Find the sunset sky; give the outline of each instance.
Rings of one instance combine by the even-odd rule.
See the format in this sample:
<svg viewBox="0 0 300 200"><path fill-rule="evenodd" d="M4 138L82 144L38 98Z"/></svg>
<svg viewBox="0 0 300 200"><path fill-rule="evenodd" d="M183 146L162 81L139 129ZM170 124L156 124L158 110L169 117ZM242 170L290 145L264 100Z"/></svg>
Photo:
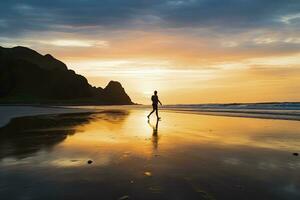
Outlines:
<svg viewBox="0 0 300 200"><path fill-rule="evenodd" d="M149 99L154 89L158 90L162 102L166 104L185 103L217 103L240 102L285 101L300 101L300 0L135 0L53 0L49 1L33 0L0 0L0 46L9 47L20 45L30 47L43 54L49 53L66 63L68 67L85 76L92 85L104 87L110 79L120 81L133 101L139 103L149 103Z"/></svg>

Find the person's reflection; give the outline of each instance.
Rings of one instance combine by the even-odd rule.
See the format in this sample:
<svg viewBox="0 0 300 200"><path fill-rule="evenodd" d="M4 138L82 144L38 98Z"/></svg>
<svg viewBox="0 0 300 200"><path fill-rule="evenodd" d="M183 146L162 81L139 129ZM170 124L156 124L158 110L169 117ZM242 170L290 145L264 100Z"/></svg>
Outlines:
<svg viewBox="0 0 300 200"><path fill-rule="evenodd" d="M159 119L157 119L156 122L155 126L151 124L150 120L148 120L148 123L153 130L152 135L152 140L151 138L153 146L153 147L156 151L158 147L159 136L158 135L158 127Z"/></svg>

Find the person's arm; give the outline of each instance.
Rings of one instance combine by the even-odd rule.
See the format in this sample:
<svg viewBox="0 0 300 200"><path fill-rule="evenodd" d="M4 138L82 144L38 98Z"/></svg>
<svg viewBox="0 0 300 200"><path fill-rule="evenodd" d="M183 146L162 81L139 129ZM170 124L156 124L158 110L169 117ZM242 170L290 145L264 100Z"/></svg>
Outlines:
<svg viewBox="0 0 300 200"><path fill-rule="evenodd" d="M158 101L162 107L162 104L158 98Z"/></svg>

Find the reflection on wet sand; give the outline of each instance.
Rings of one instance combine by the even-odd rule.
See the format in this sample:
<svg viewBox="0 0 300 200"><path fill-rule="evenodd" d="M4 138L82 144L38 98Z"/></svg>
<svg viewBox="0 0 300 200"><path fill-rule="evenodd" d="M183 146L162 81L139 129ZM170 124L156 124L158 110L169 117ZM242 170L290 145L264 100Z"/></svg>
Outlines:
<svg viewBox="0 0 300 200"><path fill-rule="evenodd" d="M65 115L53 116L31 117L25 117L13 119L8 125L0 129L0 158L11 157L23 158L31 155L42 149L51 149L55 145L61 142L66 139L68 135L71 135L75 133L75 131L72 127L76 124L80 124L87 123L89 114L82 114L78 115Z"/></svg>
<svg viewBox="0 0 300 200"><path fill-rule="evenodd" d="M148 120L148 123L153 130L152 134L152 138L151 138L153 145L154 150L157 150L158 148L159 135L158 134L158 127L159 121L157 118L155 125L151 124L150 120Z"/></svg>
<svg viewBox="0 0 300 200"><path fill-rule="evenodd" d="M140 110L129 111L106 111L98 114L52 115L16 119L6 126L0 129L0 193L1 199L64 199L118 199L127 195L130 199L152 200L157 199L258 199L300 199L300 162L299 157L293 156L292 152L300 152L300 122L288 121L207 116L179 113L161 112L162 121L151 121L147 123L146 116L148 111ZM92 164L87 164L87 160L93 160Z"/></svg>
<svg viewBox="0 0 300 200"><path fill-rule="evenodd" d="M4 127L0 128L0 158L11 157L21 158L29 156L41 150L51 150L52 147L64 141L67 137L76 133L77 127L89 123L93 120L97 120L97 115L90 113L81 113L77 114L71 114L51 115L47 115L35 117L23 117L14 119L8 124ZM100 115L102 120L108 120L111 122L115 122L120 123L120 119L128 113L124 111L109 111L109 118L105 117L107 113L104 112Z"/></svg>

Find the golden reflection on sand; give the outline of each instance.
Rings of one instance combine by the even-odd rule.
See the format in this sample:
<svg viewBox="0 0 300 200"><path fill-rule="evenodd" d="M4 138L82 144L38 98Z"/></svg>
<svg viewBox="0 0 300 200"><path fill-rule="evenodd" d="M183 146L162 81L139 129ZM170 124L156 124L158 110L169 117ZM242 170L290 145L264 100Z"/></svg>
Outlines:
<svg viewBox="0 0 300 200"><path fill-rule="evenodd" d="M244 195L252 199L259 199L262 195L266 199L286 199L298 193L283 190L280 188L294 187L299 181L295 178L299 174L300 164L298 157L291 153L300 151L300 125L298 121L291 121L202 115L161 111L162 120L158 121L153 117L148 123L147 118L148 111L139 109L126 111L108 111L96 114L81 114L37 117L13 123L2 131L2 147L0 153L0 189L4 190L10 186L13 195L17 190L22 195L28 192L35 194L42 190L48 196L61 191L60 196L70 195L70 199L83 199L87 196L97 199L118 199L127 194L135 199L159 199L163 197L173 198L178 196L182 199L221 199L227 194L228 199L238 199ZM27 121L31 126L13 134L16 129ZM58 130L48 131L54 127ZM56 190L56 186L64 190ZM154 194L166 196L151 196ZM111 198L112 193L117 195Z"/></svg>
<svg viewBox="0 0 300 200"><path fill-rule="evenodd" d="M133 110L123 114L96 114L91 122L80 126L76 127L76 134L70 136L57 147L61 150L73 152L77 154L90 155L93 159L106 157L106 162L116 159L124 159L132 155L149 158L162 152L172 153L172 151L179 148L186 149L193 145L212 146L216 146L224 148L230 148L247 146L295 151L300 149L300 145L299 140L294 140L295 134L300 131L299 123L294 121L272 120L246 118L211 116L181 113L163 112L161 114L163 120L157 123L154 117L148 124L146 118L147 112L140 110Z"/></svg>

